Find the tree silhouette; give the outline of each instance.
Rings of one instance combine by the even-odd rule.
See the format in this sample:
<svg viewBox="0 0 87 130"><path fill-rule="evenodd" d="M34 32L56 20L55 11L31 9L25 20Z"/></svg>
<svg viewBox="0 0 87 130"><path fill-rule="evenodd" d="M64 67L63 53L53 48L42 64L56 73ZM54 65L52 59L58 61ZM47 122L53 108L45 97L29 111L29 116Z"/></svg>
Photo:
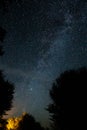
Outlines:
<svg viewBox="0 0 87 130"><path fill-rule="evenodd" d="M14 92L14 85L6 80L5 80L2 72L0 69L0 130L6 130L5 125L6 127L6 121L7 120L3 119L3 115L5 115L7 111L11 109L12 105L13 96Z"/></svg>
<svg viewBox="0 0 87 130"><path fill-rule="evenodd" d="M5 128L6 125L6 121L7 120L3 119L3 115L5 115L7 111L11 109L12 105L12 101L14 92L14 85L7 80L5 80L4 76L1 70L0 71L0 130L6 130L6 126ZM0 44L2 43L1 42L3 42L5 35L6 31L2 28L0 26ZM0 56L4 55L3 54L2 46L1 44L0 46Z"/></svg>
<svg viewBox="0 0 87 130"><path fill-rule="evenodd" d="M36 122L33 116L26 113L22 116L22 120L19 122L19 126L17 130L44 130L44 128L39 124L41 123Z"/></svg>
<svg viewBox="0 0 87 130"><path fill-rule="evenodd" d="M63 130L80 129L78 128L82 129L85 128L86 130L86 118L85 120L87 113L87 99L86 101L87 95L87 89L86 91L87 85L87 69L85 68L81 68L77 70L75 70L65 71L65 72L61 74L59 78L56 79L55 83L53 83L52 89L50 91L50 96L53 102L51 105L50 103L47 109L49 111L52 122L53 129L58 130Z"/></svg>
<svg viewBox="0 0 87 130"><path fill-rule="evenodd" d="M5 81L3 77L4 77L1 71L0 72L0 116L4 115L6 112L6 111L10 110L12 106L12 102L14 91L14 85L10 83L7 81Z"/></svg>
<svg viewBox="0 0 87 130"><path fill-rule="evenodd" d="M6 112L6 111L10 110L12 106L12 102L14 91L14 85L13 84L9 82L4 79L4 76L1 70L0 71L0 116L1 118L3 114L4 115ZM0 40L3 41L4 39L5 33L4 35L5 31L4 32L2 28L0 31ZM3 54L2 47L1 45L0 48L0 56Z"/></svg>
<svg viewBox="0 0 87 130"><path fill-rule="evenodd" d="M6 126L7 122L6 119L4 119L0 118L0 130L6 130Z"/></svg>

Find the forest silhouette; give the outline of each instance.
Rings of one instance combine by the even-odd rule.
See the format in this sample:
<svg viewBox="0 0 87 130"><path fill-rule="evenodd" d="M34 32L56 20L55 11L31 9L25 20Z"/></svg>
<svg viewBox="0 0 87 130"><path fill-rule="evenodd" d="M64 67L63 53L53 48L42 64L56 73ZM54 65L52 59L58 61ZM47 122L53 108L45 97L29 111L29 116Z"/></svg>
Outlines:
<svg viewBox="0 0 87 130"><path fill-rule="evenodd" d="M1 69L0 71L0 130L29 130L27 129L34 130L44 130L44 129L39 122L36 122L34 117L31 115L27 113L26 113L19 117L12 117L8 119L4 119L3 117L6 113L8 111L12 108L12 104L14 96L14 92L15 88L14 84L10 82L7 79L6 81L3 73ZM6 34L6 30L2 28L4 27L0 27L0 56L3 56L4 53L2 44L4 41L5 36ZM0 1L0 6L1 4L3 9L6 8L6 1L4 0L5 1ZM10 2L10 0L7 1Z"/></svg>
<svg viewBox="0 0 87 130"><path fill-rule="evenodd" d="M65 130L82 129L86 129L86 116L87 106L86 102L87 94L86 95L87 89L86 91L87 83L87 68L83 67L82 68L74 69L63 72L54 82L50 91L50 96L52 100L52 103L48 105L47 109L46 109L49 113L51 124L51 129L56 130ZM15 88L14 84L5 79L3 72L0 69L0 130L43 130L46 128L43 128L39 122L37 122L33 116L27 113L26 113L21 116L17 118L17 117L14 118L12 117L6 120L3 117L9 109L10 110L11 110L14 97L14 92ZM1 26L0 27L0 56L3 56L4 53L2 45L3 42L6 34L6 30ZM11 0L8 0L8 2L5 0L0 0L0 8L1 6L3 10L6 11L7 7L9 7Z"/></svg>
<svg viewBox="0 0 87 130"><path fill-rule="evenodd" d="M86 124L84 118L86 118L86 108L87 110L86 103L86 96L87 76L87 68L83 67L84 68L75 69L66 71L61 74L60 75L54 82L50 91L50 96L53 102L52 103L48 105L47 110L48 111L50 116L51 124L50 128L54 130L66 130L82 128L82 129L86 127ZM31 129L36 130L42 130L46 129L42 127L40 123L35 121L35 118L31 115L27 113L23 114L21 117L17 118L18 117L12 118L12 117L8 119L7 120L3 119L3 115L5 115L7 111L11 109L12 107L12 103L14 95L14 90L15 88L13 84L8 81L5 80L4 77L3 73L0 69L0 130L27 130ZM2 56L3 53L2 46L0 46L0 55ZM2 33L1 43L4 39L3 39L4 37Z"/></svg>
<svg viewBox="0 0 87 130"><path fill-rule="evenodd" d="M87 89L86 90L87 84L87 69L84 67L76 70L72 70L66 71L60 75L60 77L56 79L54 83L53 84L52 89L50 91L50 96L53 102L52 104L49 104L47 110L49 111L50 115L50 119L52 122L52 124L51 124L54 130L65 130L78 129L82 129L86 128L86 119L87 101L87 93L86 95Z"/></svg>

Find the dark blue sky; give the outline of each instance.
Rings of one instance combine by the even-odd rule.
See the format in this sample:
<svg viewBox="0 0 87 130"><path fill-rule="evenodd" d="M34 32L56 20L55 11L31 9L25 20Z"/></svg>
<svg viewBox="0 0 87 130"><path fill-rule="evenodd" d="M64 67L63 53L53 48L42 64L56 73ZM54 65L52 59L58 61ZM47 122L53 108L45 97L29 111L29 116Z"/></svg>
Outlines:
<svg viewBox="0 0 87 130"><path fill-rule="evenodd" d="M48 112L44 109L51 101L49 95L49 90L51 87L54 80L59 76L62 71L74 68L78 68L82 66L87 66L87 28L86 30L87 24L87 4L86 0L48 0L22 0L22 4L17 2L12 4L6 14L2 15L0 11L1 20L0 18L0 23L7 31L7 33L3 44L4 46L5 53L3 57L1 57L0 64L0 68L4 70L7 78L12 81L15 85L14 107L9 113L11 115L18 115L25 111L30 113L39 121L44 125L48 124L49 120L48 119Z"/></svg>

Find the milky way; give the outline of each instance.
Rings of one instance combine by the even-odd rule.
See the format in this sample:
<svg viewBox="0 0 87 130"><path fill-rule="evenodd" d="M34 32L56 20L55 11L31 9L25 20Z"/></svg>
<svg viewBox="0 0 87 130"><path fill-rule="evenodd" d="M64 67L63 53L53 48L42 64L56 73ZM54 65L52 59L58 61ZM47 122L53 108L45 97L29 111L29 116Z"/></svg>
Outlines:
<svg viewBox="0 0 87 130"><path fill-rule="evenodd" d="M3 44L4 46L5 53L0 62L0 68L4 70L7 78L12 81L15 85L16 89L15 88L14 105L13 110L9 112L9 115L18 115L25 111L30 113L35 116L36 119L40 121L44 125L48 124L48 113L45 109L51 101L49 95L49 90L51 87L53 82L60 74L62 72L67 69L76 68L83 66L87 66L87 28L86 30L87 24L87 4L86 0L80 1L82 0L26 0L22 0L21 4L17 2L11 5L8 11L5 15L0 14L2 18L0 20L0 24L8 31Z"/></svg>

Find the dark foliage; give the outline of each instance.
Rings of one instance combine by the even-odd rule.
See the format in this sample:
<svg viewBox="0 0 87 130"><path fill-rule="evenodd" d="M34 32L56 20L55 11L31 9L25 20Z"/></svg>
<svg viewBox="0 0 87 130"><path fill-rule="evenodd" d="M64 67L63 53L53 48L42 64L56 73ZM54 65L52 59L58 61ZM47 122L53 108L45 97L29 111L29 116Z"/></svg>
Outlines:
<svg viewBox="0 0 87 130"><path fill-rule="evenodd" d="M10 110L12 106L12 102L14 91L14 85L4 79L4 77L2 71L0 71L0 116L1 118L3 114L4 115L6 112L6 111ZM0 41L2 41L3 42L5 34L5 30L0 27ZM0 47L0 55L2 55L3 54L2 47L1 45Z"/></svg>
<svg viewBox="0 0 87 130"><path fill-rule="evenodd" d="M4 116L2 115L5 115L7 111L11 109L12 105L12 101L14 92L14 85L11 83L5 80L4 76L1 70L0 71L0 130L6 130L6 119L5 121L2 117ZM1 43L3 43L6 32L1 26L0 29L0 56L4 55L3 54L2 46ZM3 1L0 1L0 5L1 3Z"/></svg>
<svg viewBox="0 0 87 130"><path fill-rule="evenodd" d="M41 123L36 122L33 116L26 113L22 118L23 119L19 122L19 126L17 130L44 130L44 128L39 124Z"/></svg>
<svg viewBox="0 0 87 130"><path fill-rule="evenodd" d="M8 81L5 80L3 74L1 70L0 71L0 130L6 130L6 123L7 123L5 119L3 119L3 115L5 115L7 111L11 109L12 105L12 101L14 92L14 85ZM4 53L2 44L4 40L6 34L6 30L4 28L0 26L0 56L4 55L2 54ZM0 10L3 14L7 12L7 8L9 7L9 4L11 4L12 0L0 0Z"/></svg>
<svg viewBox="0 0 87 130"><path fill-rule="evenodd" d="M0 116L4 115L6 112L6 111L10 110L12 106L12 102L14 91L14 85L10 83L7 81L5 81L3 75L1 71L0 72Z"/></svg>
<svg viewBox="0 0 87 130"><path fill-rule="evenodd" d="M4 119L0 118L0 130L6 130L6 126L7 122L6 119Z"/></svg>
<svg viewBox="0 0 87 130"><path fill-rule="evenodd" d="M77 70L75 70L65 71L65 72L61 74L59 78L57 78L55 83L54 83L50 92L50 96L53 101L53 103L48 106L47 110L49 111L51 118L54 130L66 130L77 129L81 129L86 128L86 124L87 102L87 69L85 68L81 68Z"/></svg>

